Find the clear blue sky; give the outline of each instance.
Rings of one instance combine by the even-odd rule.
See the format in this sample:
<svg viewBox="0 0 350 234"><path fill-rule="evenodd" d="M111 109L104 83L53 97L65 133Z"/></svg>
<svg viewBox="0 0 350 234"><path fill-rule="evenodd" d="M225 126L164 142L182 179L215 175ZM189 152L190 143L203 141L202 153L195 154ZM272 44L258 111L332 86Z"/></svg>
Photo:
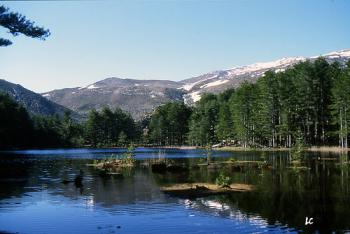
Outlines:
<svg viewBox="0 0 350 234"><path fill-rule="evenodd" d="M289 56L313 56L337 50L350 48L350 1L346 0L265 0L197 1L185 0L127 1L90 1L4 2L0 3L25 15L39 25L49 28L53 34L45 41L19 36L14 38L4 29L0 28L0 36L14 40L14 45L7 47L0 47L0 78L16 83L38 92L43 92L58 88L84 86L110 76L141 79L161 79L180 80L215 70L225 69L241 65L273 60Z"/></svg>

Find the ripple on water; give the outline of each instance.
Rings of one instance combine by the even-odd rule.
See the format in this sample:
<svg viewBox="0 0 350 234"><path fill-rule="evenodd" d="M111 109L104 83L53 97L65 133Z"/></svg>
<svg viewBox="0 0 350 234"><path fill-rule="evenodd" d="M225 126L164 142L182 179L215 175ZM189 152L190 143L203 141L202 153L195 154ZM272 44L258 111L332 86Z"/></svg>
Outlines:
<svg viewBox="0 0 350 234"><path fill-rule="evenodd" d="M241 196L237 195L224 197L216 196L191 200L169 197L160 192L159 185L181 181L185 178L173 174L159 175L152 174L147 168L139 168L127 173L123 179L101 176L92 168L87 168L86 164L91 163L92 159L105 157L122 151L114 150L96 150L78 149L72 150L18 152L5 157L0 154L0 165L5 165L12 177L5 173L6 177L0 179L0 230L23 233L163 233L169 234L176 233L259 233L268 232L277 233L298 231L282 223L267 221L279 219L279 215L284 218L284 222L293 224L297 222L293 215L297 211L303 216L302 209L297 206L305 206L309 209L315 207L312 202L304 202L300 197L322 198L321 194L317 194L314 187L299 191L298 184L293 184L294 173L290 173L286 170L265 171L250 169L248 174L243 171L234 171L233 177L237 180L246 183L259 182L265 190L261 193ZM137 149L136 157L140 159L164 157L184 162L195 162L194 158L203 157L203 152L199 151L163 150L152 149L143 151ZM311 170L299 175L305 182L309 178L319 178L335 176L333 181L348 180L344 168L336 172L330 167L328 171L323 164L317 171L318 175ZM328 198L335 202L337 209L345 209L335 214L348 214L348 205L342 202L346 182L327 192ZM205 170L191 171L191 180L204 180L215 179L216 173ZM78 188L71 182L63 185L62 180L74 180L80 169L84 170L83 188ZM244 160L258 160L256 153L241 153L234 152L235 156L240 157ZM276 161L274 157L270 155L274 163L284 163L284 160ZM279 209L289 207L294 211L290 212ZM264 205L260 207L262 201L268 201L270 206ZM218 152L214 156L227 156L223 153ZM270 197L279 197L278 202ZM336 207L330 203L330 208ZM348 227L344 221L343 227ZM15 173L11 173L16 166ZM330 174L321 174L326 171ZM296 195L295 191L301 192Z"/></svg>
<svg viewBox="0 0 350 234"><path fill-rule="evenodd" d="M256 217L241 219L229 218L224 218L203 212L194 208L189 209L180 202L172 202L168 203L160 202L141 202L133 204L123 205L117 205L107 208L93 202L93 197L89 196L73 201L62 196L36 193L31 195L31 201L24 201L18 198L18 204L14 204L14 200L9 204L1 203L8 208L1 211L0 218L0 226L10 231L30 233L40 233L43 229L49 233L97 233L108 233L119 230L118 233L165 233L211 233L243 233L262 232L267 229L266 222ZM268 230L283 230L276 227L272 227ZM20 219L21 223L14 223Z"/></svg>

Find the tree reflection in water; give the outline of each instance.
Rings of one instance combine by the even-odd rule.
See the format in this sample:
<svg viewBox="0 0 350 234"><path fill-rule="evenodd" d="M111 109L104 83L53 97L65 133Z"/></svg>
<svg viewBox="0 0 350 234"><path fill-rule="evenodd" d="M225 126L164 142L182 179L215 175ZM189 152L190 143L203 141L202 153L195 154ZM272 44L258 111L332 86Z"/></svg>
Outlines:
<svg viewBox="0 0 350 234"><path fill-rule="evenodd" d="M186 208L205 214L235 220L249 220L267 228L274 226L289 228L289 230L319 231L323 233L338 231L344 232L350 228L350 212L349 171L348 154L339 155L319 153L310 153L303 159L302 164L308 169L300 170L290 167L288 154L283 152L234 152L231 157L212 157L213 162L233 159L244 161L265 161L269 166L263 167L248 163L238 167L229 164L216 168L210 168L196 165L201 163L200 157L171 159L177 163L185 166L190 169L179 173L170 172L160 173L153 173L148 165L156 159L148 159L138 160L135 168L128 168L122 171L123 177L102 174L98 170L85 166L93 160L91 156L71 159L67 157L62 158L53 156L47 157L31 155L0 155L0 209L10 209L14 205L10 202L13 197L17 197L16 201L20 207L26 206L27 197L32 193L45 191L52 196L59 197L79 202L83 201L88 209L102 208L112 212L120 212L120 206L124 206L124 211L134 212L138 213L144 210L139 208L133 211L131 207L135 204L145 204L144 211L152 209L152 204L179 204ZM231 177L234 183L254 184L256 191L192 199L182 199L163 194L160 190L160 186L182 183L207 182L214 183L216 178L222 172ZM61 181L74 179L81 169L84 173L83 189L77 188L74 183L65 184ZM305 217L313 217L314 225L305 226ZM165 151L164 157L168 156Z"/></svg>

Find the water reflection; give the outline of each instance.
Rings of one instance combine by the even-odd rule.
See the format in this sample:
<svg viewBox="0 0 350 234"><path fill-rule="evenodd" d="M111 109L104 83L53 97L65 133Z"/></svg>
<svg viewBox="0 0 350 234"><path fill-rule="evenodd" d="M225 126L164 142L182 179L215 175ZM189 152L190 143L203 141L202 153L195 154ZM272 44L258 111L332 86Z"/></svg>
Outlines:
<svg viewBox="0 0 350 234"><path fill-rule="evenodd" d="M17 152L13 154L1 154L0 159L0 231L35 233L39 232L56 233L69 232L82 233L135 232L164 233L217 232L221 233L273 231L277 232L316 231L323 233L334 231L345 232L350 229L349 163L347 154L340 155L330 154L310 153L303 159L302 164L306 169L300 170L291 167L288 152L239 152L229 153L215 152L213 162L233 159L244 161L264 161L269 166L263 167L248 163L238 167L230 164L217 168L194 167L203 161L204 151L184 150L175 150L137 149L136 156L138 160L136 168L122 170L122 177L104 174L93 168L85 166L96 158L108 157L120 150L106 151L59 151L60 153L48 151L43 154L32 151L27 154ZM257 190L251 192L192 199L182 199L163 194L159 187L176 183L213 182L221 172L231 175L234 183L254 184ZM168 158L191 169L180 173L153 173L148 165L156 160L165 160L161 158ZM83 186L79 187L74 182L66 183L63 181L73 181L83 171ZM305 226L305 217L314 217L314 225ZM26 221L16 225L15 220L22 217Z"/></svg>

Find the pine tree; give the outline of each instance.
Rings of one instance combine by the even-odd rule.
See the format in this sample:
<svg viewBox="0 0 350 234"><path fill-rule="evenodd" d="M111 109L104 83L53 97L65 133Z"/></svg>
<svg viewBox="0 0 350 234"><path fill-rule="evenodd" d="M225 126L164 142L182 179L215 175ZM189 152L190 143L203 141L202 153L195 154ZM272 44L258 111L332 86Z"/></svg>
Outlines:
<svg viewBox="0 0 350 234"><path fill-rule="evenodd" d="M189 141L197 145L205 146L205 145L217 143L218 141L216 132L216 128L218 119L219 103L216 95L212 94L203 94L202 98L197 104L194 112L191 117L190 123Z"/></svg>
<svg viewBox="0 0 350 234"><path fill-rule="evenodd" d="M233 139L234 135L233 127L231 117L231 112L230 112L228 103L224 102L220 103L218 117L218 119L216 127L216 133L219 141L223 142L228 143Z"/></svg>
<svg viewBox="0 0 350 234"><path fill-rule="evenodd" d="M189 120L192 110L186 106L182 103L174 102L170 102L157 108L151 117L149 128L149 135L152 142L159 145L181 145L185 143L187 134L189 130Z"/></svg>
<svg viewBox="0 0 350 234"><path fill-rule="evenodd" d="M247 147L250 145L255 145L255 137L254 132L256 126L254 122L254 106L256 106L256 85L246 82L244 82L235 92L233 96L230 101L230 108L232 115L234 130L238 139L243 147Z"/></svg>
<svg viewBox="0 0 350 234"><path fill-rule="evenodd" d="M33 140L35 140L33 136L33 124L30 118L28 113L25 108L20 105L14 101L6 94L0 93L0 148L26 147L31 146Z"/></svg>
<svg viewBox="0 0 350 234"><path fill-rule="evenodd" d="M4 6L0 5L0 26L1 26L9 30L9 33L15 36L22 34L29 37L36 38L43 40L44 40L50 35L50 31L41 27L35 26L33 21L27 20L26 17L18 13L11 12L9 9ZM8 46L12 44L10 40L2 38L0 38L0 46Z"/></svg>
<svg viewBox="0 0 350 234"><path fill-rule="evenodd" d="M343 148L347 148L348 146L349 125L350 115L350 60L347 64L347 68L342 71L336 78L334 82L334 85L332 89L332 97L333 103L332 105L334 122L339 126L337 131L339 138L339 146Z"/></svg>
<svg viewBox="0 0 350 234"><path fill-rule="evenodd" d="M128 142L127 139L127 135L123 132L125 131L121 131L118 137L118 146L124 147L126 146Z"/></svg>

